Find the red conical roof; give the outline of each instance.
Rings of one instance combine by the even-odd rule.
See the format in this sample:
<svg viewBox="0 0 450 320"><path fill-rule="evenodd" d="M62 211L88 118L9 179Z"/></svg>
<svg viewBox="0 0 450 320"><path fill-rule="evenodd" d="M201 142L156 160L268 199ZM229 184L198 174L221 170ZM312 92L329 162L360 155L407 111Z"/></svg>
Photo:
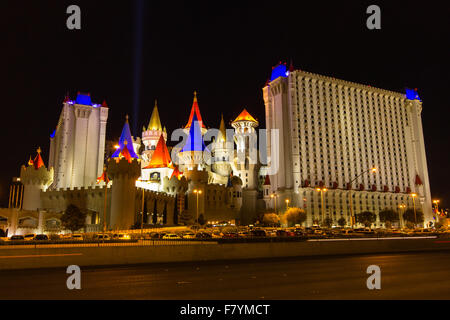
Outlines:
<svg viewBox="0 0 450 320"><path fill-rule="evenodd" d="M172 166L172 162L163 135L161 135L159 139L158 143L150 161L149 165L144 168L145 169L158 168L171 168Z"/></svg>
<svg viewBox="0 0 450 320"><path fill-rule="evenodd" d="M270 181L269 175L266 175L264 185L270 185L271 184Z"/></svg>
<svg viewBox="0 0 450 320"><path fill-rule="evenodd" d="M97 178L97 184L101 182L101 181L105 181L103 182L108 183L110 181L107 175L106 170L104 170L101 176Z"/></svg>
<svg viewBox="0 0 450 320"><path fill-rule="evenodd" d="M132 157L127 146L127 140L125 140L124 143L124 147L120 153L119 155L119 159L120 157L124 157L127 161L131 163L132 159Z"/></svg>
<svg viewBox="0 0 450 320"><path fill-rule="evenodd" d="M42 149L38 148L37 153L37 155L33 161L33 164L36 170L44 166L45 166L41 156L41 150Z"/></svg>
<svg viewBox="0 0 450 320"><path fill-rule="evenodd" d="M176 178L180 180L183 174L184 173L180 172L178 166L175 166L175 168L170 178L170 179L175 176Z"/></svg>
<svg viewBox="0 0 450 320"><path fill-rule="evenodd" d="M189 120L185 128L190 128L192 124L194 113L196 114L197 119L200 124L201 128L205 128L205 126L202 120L201 114L200 113L197 98L195 90L194 92L194 97L193 104L192 106L190 115Z"/></svg>
<svg viewBox="0 0 450 320"><path fill-rule="evenodd" d="M423 185L422 181L419 176L420 175L416 175L415 181L415 185Z"/></svg>

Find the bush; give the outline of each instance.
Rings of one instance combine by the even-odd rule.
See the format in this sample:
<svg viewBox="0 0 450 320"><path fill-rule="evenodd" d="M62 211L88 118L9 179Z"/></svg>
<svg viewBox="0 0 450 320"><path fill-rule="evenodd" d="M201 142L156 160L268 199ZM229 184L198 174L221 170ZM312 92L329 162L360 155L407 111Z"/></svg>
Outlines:
<svg viewBox="0 0 450 320"><path fill-rule="evenodd" d="M376 216L374 213L367 211L363 212L362 212L356 215L356 221L362 224L366 227L371 227L371 226L376 220Z"/></svg>
<svg viewBox="0 0 450 320"><path fill-rule="evenodd" d="M61 217L62 226L66 229L71 231L74 232L79 230L85 227L86 219L86 214L81 211L77 206L70 204L72 205L69 205L64 213Z"/></svg>
<svg viewBox="0 0 450 320"><path fill-rule="evenodd" d="M279 224L280 220L279 216L277 214L273 213L266 213L265 215L264 213L263 222L267 225L272 225Z"/></svg>
<svg viewBox="0 0 450 320"><path fill-rule="evenodd" d="M403 215L403 219L408 222L410 222L414 224L420 224L424 222L424 217L423 213L420 209L416 209L415 213L414 214L414 209L409 208L407 209L406 209Z"/></svg>
<svg viewBox="0 0 450 320"><path fill-rule="evenodd" d="M288 226L292 226L296 224L302 224L305 220L306 222L306 214L304 210L296 207L291 207L284 213L281 219L282 222Z"/></svg>
<svg viewBox="0 0 450 320"><path fill-rule="evenodd" d="M347 223L346 219L343 217L341 217L337 222L340 227L345 227Z"/></svg>
<svg viewBox="0 0 450 320"><path fill-rule="evenodd" d="M330 217L326 217L323 221L321 225L322 227L327 228L331 228L333 221Z"/></svg>

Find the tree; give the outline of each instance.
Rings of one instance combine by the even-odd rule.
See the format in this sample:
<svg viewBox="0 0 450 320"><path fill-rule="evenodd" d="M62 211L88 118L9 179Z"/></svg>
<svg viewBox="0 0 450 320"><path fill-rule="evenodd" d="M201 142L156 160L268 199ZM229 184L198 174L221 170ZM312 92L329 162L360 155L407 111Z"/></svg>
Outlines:
<svg viewBox="0 0 450 320"><path fill-rule="evenodd" d="M179 217L178 221L181 223L185 225L188 225L192 223L193 221L193 216L189 211L185 210L184 210Z"/></svg>
<svg viewBox="0 0 450 320"><path fill-rule="evenodd" d="M374 213L367 211L363 212L362 212L356 215L356 221L362 224L366 227L370 227L376 220L376 216Z"/></svg>
<svg viewBox="0 0 450 320"><path fill-rule="evenodd" d="M84 227L86 222L86 214L81 211L77 206L70 204L72 205L69 205L64 213L61 217L61 222L63 227L73 232L77 231Z"/></svg>
<svg viewBox="0 0 450 320"><path fill-rule="evenodd" d="M326 217L322 222L322 227L329 228L331 228L333 221L330 217Z"/></svg>
<svg viewBox="0 0 450 320"><path fill-rule="evenodd" d="M292 226L296 224L302 224L305 220L306 222L306 214L304 210L300 208L295 207L291 207L284 213L281 219L283 223L283 224L287 224L288 226Z"/></svg>
<svg viewBox="0 0 450 320"><path fill-rule="evenodd" d="M341 217L337 222L340 227L345 227L347 223L346 219L343 217Z"/></svg>
<svg viewBox="0 0 450 320"><path fill-rule="evenodd" d="M391 209L386 208L386 209L383 210L379 212L379 218L381 222L385 223L386 228L390 228L392 223L392 222L396 222L399 221L399 217L398 213Z"/></svg>
<svg viewBox="0 0 450 320"><path fill-rule="evenodd" d="M266 213L265 215L264 213L263 222L267 225L272 225L272 226L279 223L280 221L280 219L278 215L274 213Z"/></svg>
<svg viewBox="0 0 450 320"><path fill-rule="evenodd" d="M206 222L203 214L200 214L197 222L201 225L203 226L203 224L204 226Z"/></svg>
<svg viewBox="0 0 450 320"><path fill-rule="evenodd" d="M406 221L413 223L415 225L420 224L424 222L424 217L423 212L419 209L414 210L415 209L410 208L406 209L403 215L403 219Z"/></svg>

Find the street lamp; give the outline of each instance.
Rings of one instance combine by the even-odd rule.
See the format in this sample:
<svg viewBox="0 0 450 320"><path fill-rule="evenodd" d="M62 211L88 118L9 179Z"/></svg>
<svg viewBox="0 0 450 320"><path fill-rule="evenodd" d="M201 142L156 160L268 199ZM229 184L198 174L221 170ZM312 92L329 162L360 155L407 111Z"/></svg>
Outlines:
<svg viewBox="0 0 450 320"><path fill-rule="evenodd" d="M400 211L399 209L399 223L400 229L402 228L401 223L402 216L401 213L402 209L404 210L406 209L406 205L404 204L400 204L399 207Z"/></svg>
<svg viewBox="0 0 450 320"><path fill-rule="evenodd" d="M285 200L286 206L286 210L290 209L289 208L289 206L290 200L288 199Z"/></svg>
<svg viewBox="0 0 450 320"><path fill-rule="evenodd" d="M201 193L202 195L202 190L196 189L195 189L193 191L196 196L197 204L196 202L197 208L196 206L197 210L196 212L197 216L197 219L196 220L198 225L198 221L199 205L198 200L199 200L198 198Z"/></svg>
<svg viewBox="0 0 450 320"><path fill-rule="evenodd" d="M433 200L433 204L435 204L435 222L437 222L437 214L439 214L439 206L440 200Z"/></svg>
<svg viewBox="0 0 450 320"><path fill-rule="evenodd" d="M320 192L321 194L321 203L322 219L322 224L324 220L324 207L323 192L326 192L327 190L326 188L322 188L318 187L317 189L316 187L316 191Z"/></svg>
<svg viewBox="0 0 450 320"><path fill-rule="evenodd" d="M352 223L352 227L354 227L353 218L354 218L353 207L352 205L353 203L351 195L352 189L351 191L351 186L354 181L355 181L361 176L366 173L375 173L377 172L377 168L375 167L373 167L369 169L362 172L358 175L351 181L350 180L349 200Z"/></svg>
<svg viewBox="0 0 450 320"><path fill-rule="evenodd" d="M415 204L415 199L417 196L417 194L415 193L411 193L411 196L413 200L414 215L415 221L415 227L417 227L416 209Z"/></svg>
<svg viewBox="0 0 450 320"><path fill-rule="evenodd" d="M275 213L277 213L276 198L277 200L278 194L274 193L269 196L274 200L274 207Z"/></svg>

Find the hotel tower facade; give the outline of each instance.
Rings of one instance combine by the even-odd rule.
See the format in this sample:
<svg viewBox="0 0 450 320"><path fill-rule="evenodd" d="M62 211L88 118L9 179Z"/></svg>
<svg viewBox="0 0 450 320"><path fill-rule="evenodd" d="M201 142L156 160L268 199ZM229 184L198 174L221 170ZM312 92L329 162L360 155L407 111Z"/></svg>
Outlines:
<svg viewBox="0 0 450 320"><path fill-rule="evenodd" d="M294 205L304 208L308 214L307 226L329 217L335 226L342 216L351 225L353 215L367 210L377 214L376 226L381 226L377 213L386 208L398 211L401 205L422 210L426 224L433 220L431 198L421 117L422 103L416 91L407 89L406 94L395 92L293 69L281 64L273 68L271 77L263 89L267 129L270 135L271 129L279 129L279 168L276 174L270 176L271 191L278 198L277 205L281 210L286 198ZM268 155L272 146L268 138ZM374 167L378 170L374 173L370 171Z"/></svg>

